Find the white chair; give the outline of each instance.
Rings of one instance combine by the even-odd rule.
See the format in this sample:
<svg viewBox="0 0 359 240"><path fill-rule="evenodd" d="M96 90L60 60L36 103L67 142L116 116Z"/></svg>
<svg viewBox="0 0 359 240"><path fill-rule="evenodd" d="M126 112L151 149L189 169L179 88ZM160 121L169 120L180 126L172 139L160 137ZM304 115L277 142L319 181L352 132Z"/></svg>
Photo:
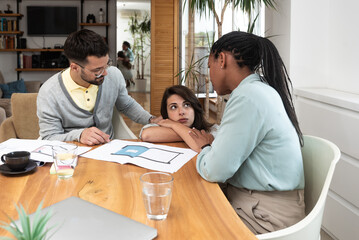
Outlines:
<svg viewBox="0 0 359 240"><path fill-rule="evenodd" d="M137 137L135 135L129 128L126 124L121 115L115 107L113 112L113 116L112 120L114 131L114 139L137 139Z"/></svg>
<svg viewBox="0 0 359 240"><path fill-rule="evenodd" d="M320 232L324 208L329 188L336 164L339 160L341 154L339 148L334 144L322 138L311 136L304 136L304 146L302 149L304 167L305 183L305 193L306 217L299 222L287 228L273 232L255 236L259 239L282 240L316 240L320 239Z"/></svg>

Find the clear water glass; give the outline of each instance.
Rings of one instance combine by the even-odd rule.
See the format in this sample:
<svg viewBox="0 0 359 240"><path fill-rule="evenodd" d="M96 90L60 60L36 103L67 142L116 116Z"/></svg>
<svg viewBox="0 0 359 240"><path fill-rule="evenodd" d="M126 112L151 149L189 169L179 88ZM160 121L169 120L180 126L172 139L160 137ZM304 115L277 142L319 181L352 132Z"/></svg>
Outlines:
<svg viewBox="0 0 359 240"><path fill-rule="evenodd" d="M172 196L173 182L174 179L172 175L168 173L158 172L149 172L141 175L140 179L142 188L142 194L147 216L150 220L162 220L166 219L169 211Z"/></svg>

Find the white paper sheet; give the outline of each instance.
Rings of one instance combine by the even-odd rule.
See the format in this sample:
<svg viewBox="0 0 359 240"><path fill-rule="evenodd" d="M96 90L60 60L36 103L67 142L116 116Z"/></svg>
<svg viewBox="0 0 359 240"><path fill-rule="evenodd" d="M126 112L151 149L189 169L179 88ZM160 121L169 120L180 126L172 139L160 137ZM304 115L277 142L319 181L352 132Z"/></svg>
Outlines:
<svg viewBox="0 0 359 240"><path fill-rule="evenodd" d="M131 163L148 169L166 172L173 173L180 169L180 168L197 154L196 152L190 149L180 148L141 142L135 142L119 140L114 140L106 144L82 155L84 157L100 160L120 163L122 164Z"/></svg>
<svg viewBox="0 0 359 240"><path fill-rule="evenodd" d="M17 139L12 138L0 144L0 156L8 153L14 151L27 151L31 153L30 159L39 161L48 162L53 162L52 153L52 146L57 145L64 144L64 142L58 141L39 140ZM78 156L86 152L92 148L90 147L84 147L78 146ZM0 165L4 163L0 160Z"/></svg>

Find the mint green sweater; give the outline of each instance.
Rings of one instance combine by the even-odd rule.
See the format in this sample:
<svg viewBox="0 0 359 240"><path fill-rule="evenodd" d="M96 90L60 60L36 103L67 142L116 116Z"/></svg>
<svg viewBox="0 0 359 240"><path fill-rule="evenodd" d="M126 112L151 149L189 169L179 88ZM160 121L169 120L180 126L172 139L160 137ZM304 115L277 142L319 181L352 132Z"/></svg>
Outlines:
<svg viewBox="0 0 359 240"><path fill-rule="evenodd" d="M243 80L231 94L226 106L221 124L218 130L217 135L210 147L205 147L197 157L197 170L204 179L213 182L227 182L236 187L262 191L286 191L304 188L304 175L300 143L294 127L288 117L279 94L270 86L262 82L257 74L252 74Z"/></svg>

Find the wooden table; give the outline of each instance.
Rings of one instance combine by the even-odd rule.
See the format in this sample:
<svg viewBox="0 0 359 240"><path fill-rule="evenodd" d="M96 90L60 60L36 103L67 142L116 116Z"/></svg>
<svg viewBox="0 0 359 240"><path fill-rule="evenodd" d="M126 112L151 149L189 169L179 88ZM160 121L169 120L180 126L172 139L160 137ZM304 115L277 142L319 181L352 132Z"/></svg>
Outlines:
<svg viewBox="0 0 359 240"><path fill-rule="evenodd" d="M58 180L56 175L49 175L50 163L38 168L31 174L19 176L7 176L0 174L0 221L9 222L5 214L13 218L18 219L15 204L22 204L31 213L35 211L40 202L44 200L43 207L48 206L72 196L76 196L93 203L158 229L158 239L256 239L255 235L245 226L237 215L216 183L210 183L201 178L197 172L195 166L196 158L192 159L174 174L174 186L172 200L167 220L160 221L148 220L146 214L142 198L139 178L141 174L151 171L140 167L128 164L124 165L80 157L73 177L66 180ZM185 147L185 143L174 143L166 145L180 147ZM0 227L0 235L12 236Z"/></svg>

